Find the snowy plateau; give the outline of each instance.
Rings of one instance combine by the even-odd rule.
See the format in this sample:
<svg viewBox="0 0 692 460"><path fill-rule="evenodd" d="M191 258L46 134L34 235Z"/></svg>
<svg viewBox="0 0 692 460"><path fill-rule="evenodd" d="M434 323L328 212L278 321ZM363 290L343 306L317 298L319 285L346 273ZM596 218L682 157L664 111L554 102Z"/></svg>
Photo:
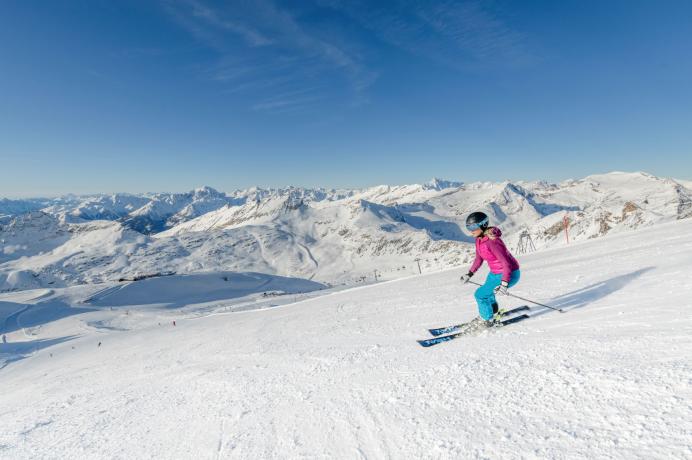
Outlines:
<svg viewBox="0 0 692 460"><path fill-rule="evenodd" d="M692 190L689 182L636 173L615 172L552 184L541 182L463 183L436 180L424 185L382 186L362 190L252 189L226 194L204 187L185 194L105 195L0 201L0 416L0 459L67 458L285 458L692 459ZM482 209L502 229L508 246L516 251L522 234L530 236L536 249L518 255L523 279L509 292L564 310L564 314L532 304L526 320L424 349L417 342L432 328L468 321L477 315L472 286L458 282L473 257L473 241L463 229L467 213ZM500 298L503 308L526 304L513 297Z"/></svg>

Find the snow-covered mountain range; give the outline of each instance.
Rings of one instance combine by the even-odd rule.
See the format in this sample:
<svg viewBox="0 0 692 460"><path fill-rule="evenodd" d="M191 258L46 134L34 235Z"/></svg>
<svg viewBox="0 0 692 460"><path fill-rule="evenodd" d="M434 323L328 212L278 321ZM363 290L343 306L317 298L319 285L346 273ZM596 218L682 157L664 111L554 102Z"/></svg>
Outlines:
<svg viewBox="0 0 692 460"><path fill-rule="evenodd" d="M472 239L463 231L466 214L480 209L490 215L493 224L502 227L508 245L517 249L522 234L529 236L537 249L567 244L565 217L571 242L692 216L692 191L690 183L646 174L616 172L553 184L545 182L487 182L465 183L435 180L423 185L381 186L358 190L334 190L295 188L242 190L227 194L205 187L181 194L67 196L53 199L0 200L0 291L133 279L158 274L209 271L250 271L309 279L329 283L352 283L395 278L424 271L449 267L469 262L473 253Z"/></svg>

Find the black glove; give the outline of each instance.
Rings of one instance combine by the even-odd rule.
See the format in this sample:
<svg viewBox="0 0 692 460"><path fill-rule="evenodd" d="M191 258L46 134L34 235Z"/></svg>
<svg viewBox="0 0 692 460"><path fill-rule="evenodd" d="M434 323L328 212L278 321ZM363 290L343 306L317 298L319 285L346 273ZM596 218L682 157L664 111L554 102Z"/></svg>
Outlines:
<svg viewBox="0 0 692 460"><path fill-rule="evenodd" d="M474 275L474 273L470 271L466 274L461 276L460 281L465 284L469 282L470 278Z"/></svg>
<svg viewBox="0 0 692 460"><path fill-rule="evenodd" d="M494 289L495 294L508 295L508 282L506 281L502 281L501 284Z"/></svg>

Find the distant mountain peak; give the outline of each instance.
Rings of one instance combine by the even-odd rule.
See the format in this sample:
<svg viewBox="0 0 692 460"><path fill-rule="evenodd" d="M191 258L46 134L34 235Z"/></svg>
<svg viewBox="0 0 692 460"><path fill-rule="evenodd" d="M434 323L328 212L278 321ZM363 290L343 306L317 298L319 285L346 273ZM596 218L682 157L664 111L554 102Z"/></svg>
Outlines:
<svg viewBox="0 0 692 460"><path fill-rule="evenodd" d="M216 197L225 196L224 193L218 191L212 187L208 186L203 186L201 187L195 188L192 192L193 195L199 197Z"/></svg>
<svg viewBox="0 0 692 460"><path fill-rule="evenodd" d="M458 188L463 186L463 182L453 181L436 178L434 177L428 182L423 187L427 189L442 190L450 188Z"/></svg>

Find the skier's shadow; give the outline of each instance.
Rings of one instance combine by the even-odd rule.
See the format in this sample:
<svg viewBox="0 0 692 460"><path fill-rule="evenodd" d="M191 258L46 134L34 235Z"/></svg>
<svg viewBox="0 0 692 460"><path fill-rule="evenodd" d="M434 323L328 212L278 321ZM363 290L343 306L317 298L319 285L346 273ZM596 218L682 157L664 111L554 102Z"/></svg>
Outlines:
<svg viewBox="0 0 692 460"><path fill-rule="evenodd" d="M553 307L568 311L584 307L621 289L631 282L645 273L653 269L655 267L646 267L630 273L622 275L598 282L552 299L548 304ZM531 316L536 316L554 311L555 310L545 308L537 312Z"/></svg>

